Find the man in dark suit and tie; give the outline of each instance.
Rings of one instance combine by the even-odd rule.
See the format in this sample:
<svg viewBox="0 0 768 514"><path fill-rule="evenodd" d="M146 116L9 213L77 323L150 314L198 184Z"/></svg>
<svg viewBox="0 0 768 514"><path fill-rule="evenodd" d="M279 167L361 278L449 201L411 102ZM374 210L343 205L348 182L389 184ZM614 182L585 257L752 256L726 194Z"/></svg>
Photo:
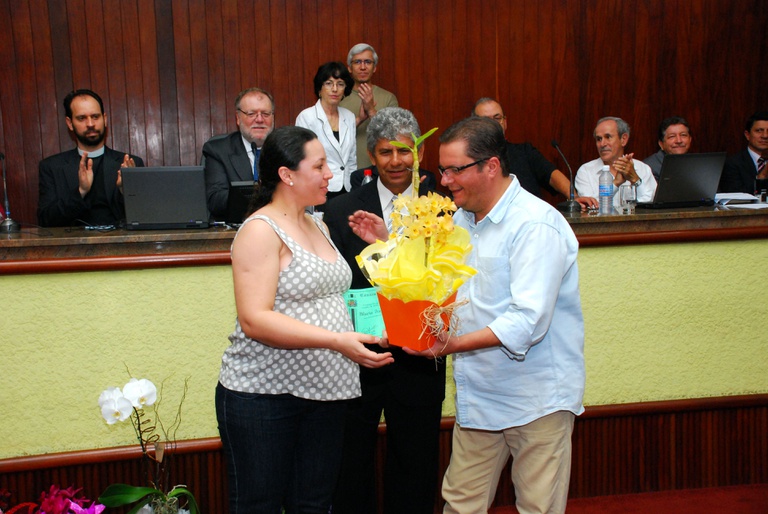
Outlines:
<svg viewBox="0 0 768 514"><path fill-rule="evenodd" d="M375 459L378 424L383 410L387 426L387 451L384 481L384 512L390 514L431 514L434 509L438 469L438 438L442 406L445 393L445 362L437 363L408 355L399 348L390 347L396 362L384 369L361 369L362 397L352 401L348 410L342 468L333 504L333 514L370 513L378 511L375 484ZM348 224L348 216L359 210L366 210L387 220L392 209L391 201L398 194L411 194L413 156L409 150L393 146L389 141L396 140L412 146L411 132L419 137L421 133L417 121L411 112L398 107L389 107L380 110L372 119L367 130L367 145L369 156L378 169L378 178L328 202L324 218L334 242L353 270L352 289L371 288L354 259L368 244L353 233ZM418 194L426 194L429 187L422 181Z"/></svg>
<svg viewBox="0 0 768 514"><path fill-rule="evenodd" d="M215 136L204 144L202 152L203 156L202 161L205 171L207 203L209 211L214 218L222 220L226 217L230 182L253 181L258 179L258 159L261 148L266 138L274 129L274 101L271 94L262 89L254 87L241 91L235 100L236 122L239 130L224 136Z"/></svg>
<svg viewBox="0 0 768 514"><path fill-rule="evenodd" d="M38 224L45 227L83 225L117 225L125 216L120 167L143 166L143 162L139 157L116 151L104 146L108 121L104 109L103 102L99 95L89 89L79 89L69 93L63 101L68 129L74 134L77 148L51 156L41 161L39 165L39 185Z"/></svg>
<svg viewBox="0 0 768 514"><path fill-rule="evenodd" d="M740 152L727 157L721 177L719 188L719 192L742 192L752 194L756 193L756 179L768 179L768 166L765 165L768 158L768 111L760 111L750 116L745 125L744 135L748 143L747 147Z"/></svg>

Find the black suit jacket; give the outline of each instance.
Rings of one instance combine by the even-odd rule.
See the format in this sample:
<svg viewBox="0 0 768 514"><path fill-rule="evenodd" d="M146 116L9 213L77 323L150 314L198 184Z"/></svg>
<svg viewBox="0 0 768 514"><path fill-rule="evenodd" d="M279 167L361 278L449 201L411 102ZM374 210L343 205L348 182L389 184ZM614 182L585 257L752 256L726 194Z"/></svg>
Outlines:
<svg viewBox="0 0 768 514"><path fill-rule="evenodd" d="M229 189L231 182L248 181L253 181L253 169L245 147L244 147L241 134L237 131L227 135L213 137L204 144L202 151L202 159L201 163L204 167L206 184L207 205L210 212L213 217L220 220L225 219L226 215Z"/></svg>
<svg viewBox="0 0 768 514"><path fill-rule="evenodd" d="M79 190L78 168L81 157L76 149L50 156L39 163L39 185L38 224L45 227L60 226L70 226L78 224L77 220L86 218L90 207L88 200L81 197ZM110 200L110 209L117 223L125 218L123 197L116 185L118 171L122 164L125 154L106 147L103 158L103 167L106 195ZM143 159L130 154L136 166L144 167Z"/></svg>
<svg viewBox="0 0 768 514"><path fill-rule="evenodd" d="M378 171L376 166L371 166L369 167L356 170L351 174L350 179L351 188L355 189L361 186L364 175L364 171L367 169L371 169L373 178L378 177ZM437 186L437 181L435 175L430 171L420 168L419 173L421 177L427 176L423 183L432 191L435 191Z"/></svg>
<svg viewBox="0 0 768 514"><path fill-rule="evenodd" d="M721 177L718 192L742 192L751 194L755 194L755 183L757 172L755 164L747 148L746 148L736 154L730 155L726 160Z"/></svg>
<svg viewBox="0 0 768 514"><path fill-rule="evenodd" d="M396 346L387 351L375 345L370 348L378 352L391 351L395 360L393 364L377 369L361 368L361 378L364 400L367 395L377 396L383 389L392 394L406 405L424 405L443 401L445 393L445 362L437 363L433 360L408 355ZM377 188L378 179L328 201L323 219L328 227L332 240L350 266L353 273L352 288L356 289L372 287L363 274L356 262L355 258L368 244L353 233L348 224L348 216L358 210L365 210L382 217L382 210ZM419 194L424 196L430 189L422 182Z"/></svg>

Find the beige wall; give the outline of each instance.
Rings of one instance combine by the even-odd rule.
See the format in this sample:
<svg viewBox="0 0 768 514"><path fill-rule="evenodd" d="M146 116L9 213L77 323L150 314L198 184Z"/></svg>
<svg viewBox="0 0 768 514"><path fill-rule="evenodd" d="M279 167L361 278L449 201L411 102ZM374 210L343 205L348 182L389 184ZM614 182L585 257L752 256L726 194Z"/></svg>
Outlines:
<svg viewBox="0 0 768 514"><path fill-rule="evenodd" d="M3 411L0 426L0 458L134 444L133 432L126 423L107 427L100 415L96 400L105 387L122 385L128 380L128 366L133 376L148 378L158 384L167 378L165 398L161 413L170 422L186 376L191 377L179 439L217 436L213 397L221 357L235 318L230 269L226 266L196 268L32 275L0 277L0 290L6 307L0 319L0 401ZM763 313L754 299L763 296L768 280L768 269L755 264L768 261L768 244L763 240L748 241L632 246L582 249L579 260L586 335L587 384L585 404L592 405L768 392L768 356ZM453 415L451 384L444 414Z"/></svg>

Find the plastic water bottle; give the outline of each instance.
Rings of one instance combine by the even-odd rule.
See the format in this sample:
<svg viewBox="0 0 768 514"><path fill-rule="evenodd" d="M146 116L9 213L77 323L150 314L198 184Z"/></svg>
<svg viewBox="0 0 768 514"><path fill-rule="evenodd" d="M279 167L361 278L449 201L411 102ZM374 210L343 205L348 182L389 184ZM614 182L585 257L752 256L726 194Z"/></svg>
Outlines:
<svg viewBox="0 0 768 514"><path fill-rule="evenodd" d="M364 185L368 183L373 181L372 172L372 168L368 168L364 170L364 176L362 180L361 185Z"/></svg>
<svg viewBox="0 0 768 514"><path fill-rule="evenodd" d="M612 214L613 208L613 197L614 191L613 176L610 171L608 165L603 165L599 177L599 214L604 215L608 215Z"/></svg>

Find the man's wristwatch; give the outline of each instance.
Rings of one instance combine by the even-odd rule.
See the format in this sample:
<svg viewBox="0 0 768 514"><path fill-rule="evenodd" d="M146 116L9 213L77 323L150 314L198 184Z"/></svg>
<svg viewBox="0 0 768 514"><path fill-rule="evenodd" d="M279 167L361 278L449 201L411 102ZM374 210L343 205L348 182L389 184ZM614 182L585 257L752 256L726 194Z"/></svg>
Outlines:
<svg viewBox="0 0 768 514"><path fill-rule="evenodd" d="M637 181L631 184L632 186L639 187L642 183L642 179L638 177Z"/></svg>

